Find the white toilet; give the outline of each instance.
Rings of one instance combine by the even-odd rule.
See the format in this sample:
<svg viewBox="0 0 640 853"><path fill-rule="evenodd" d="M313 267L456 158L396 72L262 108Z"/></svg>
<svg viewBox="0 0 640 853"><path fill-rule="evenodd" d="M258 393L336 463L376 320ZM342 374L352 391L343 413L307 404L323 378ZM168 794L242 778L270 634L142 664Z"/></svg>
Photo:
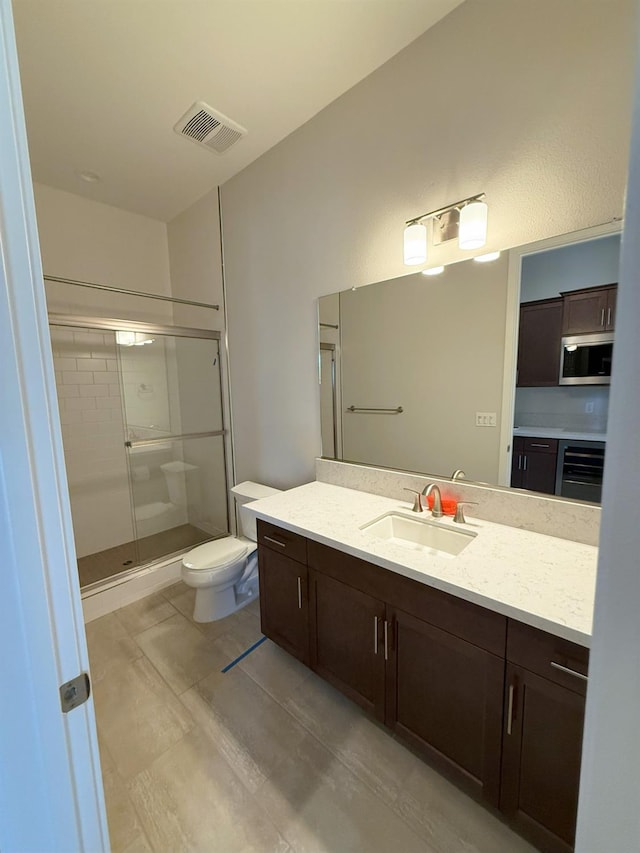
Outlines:
<svg viewBox="0 0 640 853"><path fill-rule="evenodd" d="M246 511L245 504L276 494L280 491L257 483L247 481L234 486L231 491L239 508L242 536L234 537L230 536L203 544L188 552L182 560L181 575L184 583L196 589L194 620L198 622L208 622L221 619L240 609L258 596L257 536L255 516Z"/></svg>

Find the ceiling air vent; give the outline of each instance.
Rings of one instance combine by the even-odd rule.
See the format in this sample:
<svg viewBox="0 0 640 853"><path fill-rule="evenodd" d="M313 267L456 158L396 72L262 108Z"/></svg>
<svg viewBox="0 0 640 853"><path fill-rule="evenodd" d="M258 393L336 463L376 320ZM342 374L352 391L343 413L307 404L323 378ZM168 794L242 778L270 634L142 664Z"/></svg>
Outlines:
<svg viewBox="0 0 640 853"><path fill-rule="evenodd" d="M243 136L247 134L247 130L224 115L214 110L204 102L198 101L188 110L174 127L175 132L190 139L200 145L221 154L225 152Z"/></svg>

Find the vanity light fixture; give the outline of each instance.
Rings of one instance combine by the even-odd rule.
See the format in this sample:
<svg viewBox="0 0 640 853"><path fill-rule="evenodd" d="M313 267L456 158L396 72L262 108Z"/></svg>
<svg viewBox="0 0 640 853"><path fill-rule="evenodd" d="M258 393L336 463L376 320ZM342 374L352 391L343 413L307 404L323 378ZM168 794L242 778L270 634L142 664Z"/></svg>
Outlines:
<svg viewBox="0 0 640 853"><path fill-rule="evenodd" d="M421 274L427 276L434 276L440 274L444 271L445 267L441 265L442 266L437 266L427 269L421 271Z"/></svg>
<svg viewBox="0 0 640 853"><path fill-rule="evenodd" d="M404 265L417 265L427 262L427 229L423 222L433 220L433 242L438 244L457 236L460 249L478 249L486 242L488 206L484 201L485 194L481 193L406 221L404 232Z"/></svg>
<svg viewBox="0 0 640 853"><path fill-rule="evenodd" d="M473 260L480 263L490 262L496 260L500 257L501 253L500 251L492 252L474 257Z"/></svg>

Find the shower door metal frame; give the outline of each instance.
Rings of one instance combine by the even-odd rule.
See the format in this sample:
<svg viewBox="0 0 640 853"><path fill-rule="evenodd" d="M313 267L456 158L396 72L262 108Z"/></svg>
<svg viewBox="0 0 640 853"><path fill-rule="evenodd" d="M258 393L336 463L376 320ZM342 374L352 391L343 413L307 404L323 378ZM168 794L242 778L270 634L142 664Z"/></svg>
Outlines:
<svg viewBox="0 0 640 853"><path fill-rule="evenodd" d="M221 331L112 318L48 313L48 325L83 329L113 331L129 331L176 337L215 340L219 342L218 361L220 408L222 426L221 430L166 436L159 438L124 441L127 458L127 467L129 471L129 488L131 489L130 455L128 451L134 446L151 445L185 439L221 436L225 438L228 434L226 423L222 385L223 379L220 346L222 335ZM91 594L118 584L139 572L147 569L154 564L168 561L185 553L182 549L145 562L139 563L135 566L81 588L82 595ZM224 439L222 445L226 492L229 493L227 448ZM226 505L226 530L231 533L231 521L228 499ZM137 294L157 298L151 294ZM132 498L132 520L134 516L133 502ZM76 284L81 283L69 281L65 283ZM121 373L117 375L121 381ZM52 280L45 275L45 279Z"/></svg>

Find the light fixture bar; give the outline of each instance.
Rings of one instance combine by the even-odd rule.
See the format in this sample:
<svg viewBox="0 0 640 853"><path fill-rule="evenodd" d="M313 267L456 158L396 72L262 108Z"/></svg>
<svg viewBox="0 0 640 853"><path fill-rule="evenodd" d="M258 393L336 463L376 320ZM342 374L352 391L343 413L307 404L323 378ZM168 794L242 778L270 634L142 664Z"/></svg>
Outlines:
<svg viewBox="0 0 640 853"><path fill-rule="evenodd" d="M474 196L466 198L438 209L434 210L413 218L406 221L406 226L420 223L425 219L434 218L446 212L477 201L482 201L486 195L485 193L481 193Z"/></svg>

